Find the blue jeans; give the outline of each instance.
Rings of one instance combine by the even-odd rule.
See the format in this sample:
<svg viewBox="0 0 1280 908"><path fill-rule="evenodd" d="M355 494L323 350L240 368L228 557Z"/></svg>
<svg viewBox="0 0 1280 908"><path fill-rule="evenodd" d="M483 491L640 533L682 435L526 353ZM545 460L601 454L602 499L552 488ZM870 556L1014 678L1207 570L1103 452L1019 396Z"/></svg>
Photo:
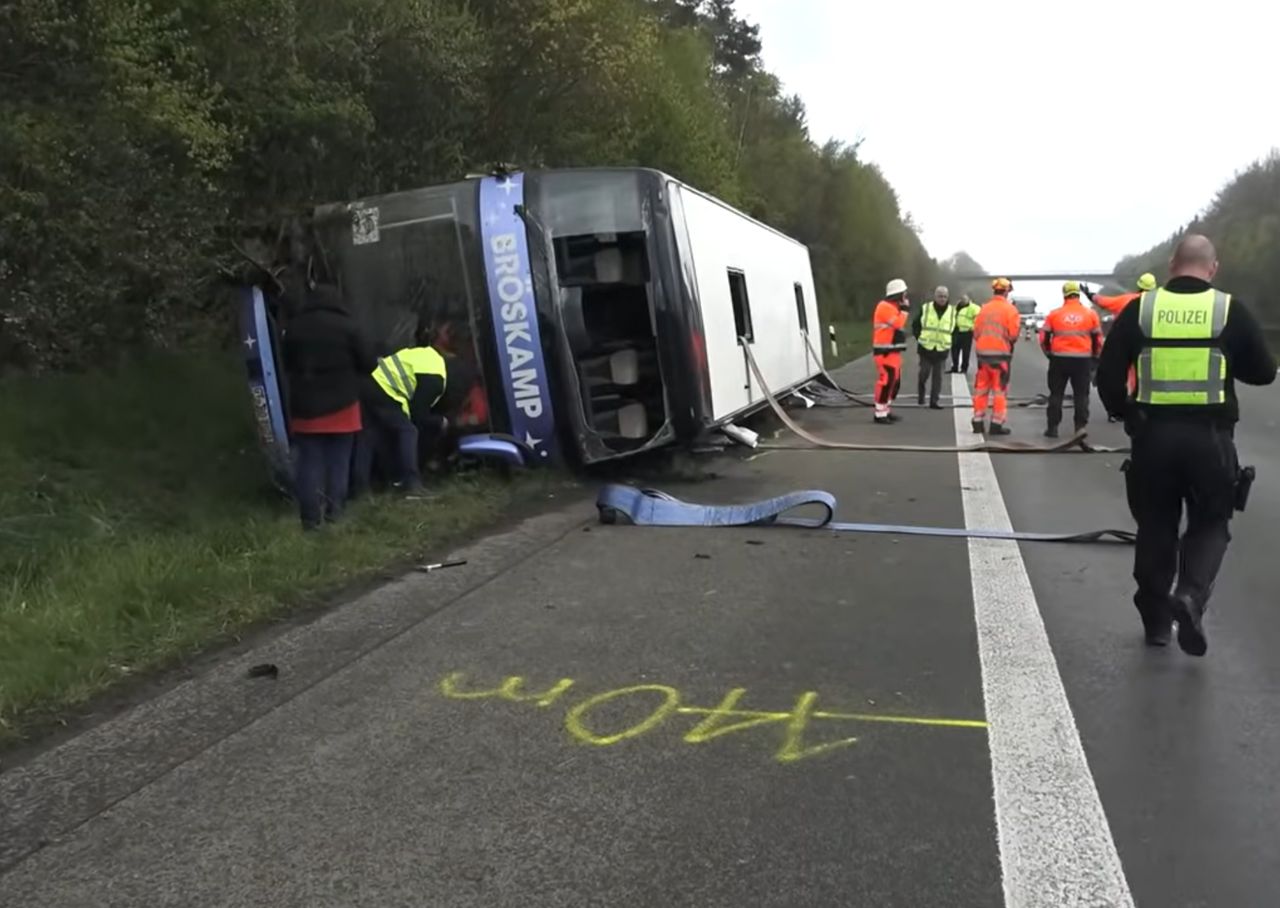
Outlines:
<svg viewBox="0 0 1280 908"><path fill-rule="evenodd" d="M340 516L348 496L355 433L335 434L299 434L294 436L293 443L297 450L295 493L299 506L301 519L305 528L318 528L325 519L333 520Z"/></svg>
<svg viewBox="0 0 1280 908"><path fill-rule="evenodd" d="M362 401L364 428L356 447L356 467L357 483L362 493L368 490L371 480L375 456L382 452L388 455L384 458L379 457L380 463L385 463L384 478L407 488L415 488L421 484L419 465L419 430L397 403L379 391L377 395Z"/></svg>

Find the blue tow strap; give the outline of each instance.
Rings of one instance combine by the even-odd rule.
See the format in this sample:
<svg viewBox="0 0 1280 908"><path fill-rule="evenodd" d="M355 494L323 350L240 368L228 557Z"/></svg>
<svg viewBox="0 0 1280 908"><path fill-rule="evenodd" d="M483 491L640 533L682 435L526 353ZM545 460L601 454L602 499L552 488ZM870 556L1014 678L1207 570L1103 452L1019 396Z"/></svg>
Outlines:
<svg viewBox="0 0 1280 908"><path fill-rule="evenodd" d="M1136 537L1132 531L1110 529L1068 534L855 523L833 521L837 499L827 492L815 490L798 491L753 503L733 505L707 505L685 502L657 490L640 489L618 484L608 484L600 490L596 502L602 523L617 523L619 515L635 526L696 527L764 526L773 525L856 533L1070 543L1133 543ZM790 512L806 506L820 508L820 516L783 516Z"/></svg>

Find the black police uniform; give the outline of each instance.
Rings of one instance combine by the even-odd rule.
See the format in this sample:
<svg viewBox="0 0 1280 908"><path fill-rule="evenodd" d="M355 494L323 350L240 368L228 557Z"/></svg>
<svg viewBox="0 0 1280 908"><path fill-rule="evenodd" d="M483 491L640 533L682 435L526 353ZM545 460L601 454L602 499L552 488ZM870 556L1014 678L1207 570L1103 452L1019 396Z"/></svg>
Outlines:
<svg viewBox="0 0 1280 908"><path fill-rule="evenodd" d="M1128 503L1138 527L1134 574L1138 589L1134 599L1151 644L1167 643L1172 617L1179 617L1179 643L1190 652L1199 655L1205 650L1199 623L1230 540L1229 522L1233 514L1238 476L1238 464L1233 434L1240 413L1233 382L1267 386L1275 380L1277 367L1257 320L1239 299L1232 299L1226 323L1217 343L1225 354L1228 374L1223 405L1142 405L1127 397L1127 372L1146 345L1139 321L1140 298L1127 306L1115 321L1104 345L1097 372L1097 390L1108 415L1123 419L1132 441L1132 456L1125 475ZM1212 288L1208 282L1192 277L1176 277L1164 287L1172 294L1199 294ZM1197 626L1190 636L1201 635L1198 647L1184 639L1186 616ZM1178 539L1183 506L1187 513L1187 531Z"/></svg>

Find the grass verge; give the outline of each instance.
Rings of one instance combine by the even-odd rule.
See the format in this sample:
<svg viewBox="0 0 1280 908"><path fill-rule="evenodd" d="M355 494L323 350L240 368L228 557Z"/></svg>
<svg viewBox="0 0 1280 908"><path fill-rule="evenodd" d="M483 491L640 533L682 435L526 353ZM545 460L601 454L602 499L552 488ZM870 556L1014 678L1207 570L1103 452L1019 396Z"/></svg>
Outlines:
<svg viewBox="0 0 1280 908"><path fill-rule="evenodd" d="M353 505L345 521L318 534L301 534L293 506L270 491L250 420L246 393L235 358L212 356L157 357L129 364L107 375L62 375L5 380L0 386L0 626L0 742L19 738L38 720L81 703L123 679L160 668L342 584L399 563L496 520L507 506L545 484L537 479L509 482L486 476L450 479L431 489L427 501L380 499Z"/></svg>
<svg viewBox="0 0 1280 908"><path fill-rule="evenodd" d="M836 331L837 347L837 354L833 356L830 347L830 337L823 337L823 354L828 369L833 370L868 353L871 346L870 339L871 327L869 319L837 321L833 323Z"/></svg>

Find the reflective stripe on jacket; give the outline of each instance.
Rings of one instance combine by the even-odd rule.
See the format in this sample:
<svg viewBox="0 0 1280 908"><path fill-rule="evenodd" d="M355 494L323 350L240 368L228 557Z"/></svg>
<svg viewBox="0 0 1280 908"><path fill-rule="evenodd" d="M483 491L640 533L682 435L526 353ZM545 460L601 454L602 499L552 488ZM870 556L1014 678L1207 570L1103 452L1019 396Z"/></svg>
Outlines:
<svg viewBox="0 0 1280 908"><path fill-rule="evenodd" d="M975 351L979 358L996 359L1007 359L1012 356L1013 346L1018 336L1021 326L1021 318L1016 308L1006 297L996 296L983 305L975 320L974 335Z"/></svg>
<svg viewBox="0 0 1280 908"><path fill-rule="evenodd" d="M1140 300L1139 322L1143 340L1137 363L1137 403L1150 405L1217 406L1226 402L1227 365L1220 338L1229 316L1231 296L1213 288L1199 293L1175 293L1162 289L1145 292Z"/></svg>
<svg viewBox="0 0 1280 908"><path fill-rule="evenodd" d="M956 314L954 307L945 306L940 315L935 304L925 304L921 314L919 344L922 349L935 352L950 351L952 336L955 326Z"/></svg>
<svg viewBox="0 0 1280 908"><path fill-rule="evenodd" d="M386 357L380 358L372 376L385 393L399 404L406 415L410 415L410 405L416 391L419 375L436 375L442 379L442 390L447 379L447 369L443 356L432 347L413 347L402 349ZM439 400L439 396L429 404L433 405Z"/></svg>
<svg viewBox="0 0 1280 908"><path fill-rule="evenodd" d="M894 302L883 300L877 304L873 317L873 352L878 353L898 352L906 349L905 328L907 321L907 314Z"/></svg>
<svg viewBox="0 0 1280 908"><path fill-rule="evenodd" d="M1039 336L1041 346L1049 355L1067 358L1093 358L1100 352L1102 341L1101 323L1097 313L1085 307L1077 297L1065 299L1063 306L1052 311L1046 318Z"/></svg>

